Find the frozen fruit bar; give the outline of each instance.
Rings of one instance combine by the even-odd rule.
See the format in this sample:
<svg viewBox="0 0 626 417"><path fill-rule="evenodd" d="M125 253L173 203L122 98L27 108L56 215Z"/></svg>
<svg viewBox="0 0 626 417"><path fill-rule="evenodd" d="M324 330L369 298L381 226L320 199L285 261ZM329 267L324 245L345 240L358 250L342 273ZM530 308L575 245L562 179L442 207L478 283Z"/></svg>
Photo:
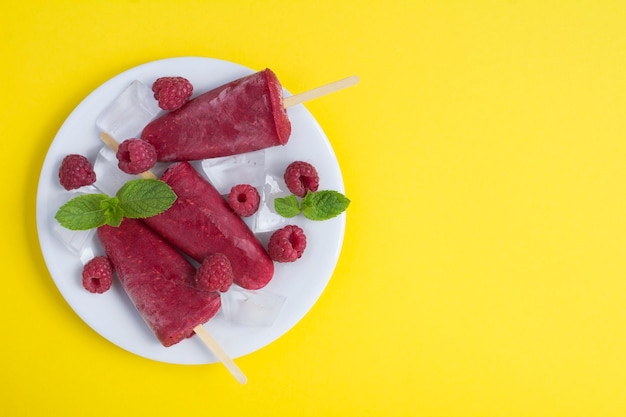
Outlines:
<svg viewBox="0 0 626 417"><path fill-rule="evenodd" d="M100 240L119 280L135 307L161 343L166 347L173 345L194 334L194 327L208 321L216 314L222 304L218 293L203 291L194 287L195 268L186 258L149 228L138 220L124 219L119 227L103 226L98 229L97 233Z"/></svg>
<svg viewBox="0 0 626 417"><path fill-rule="evenodd" d="M191 100L177 110L166 114L152 121L143 130L141 138L151 143L156 148L159 161L181 161L198 160L244 153L286 144L291 133L291 125L283 104L282 87L275 74L269 69L264 70L236 80L205 93Z"/></svg>
<svg viewBox="0 0 626 417"><path fill-rule="evenodd" d="M226 201L212 185L187 162L173 163L160 178L170 185L178 197L169 209L159 215L142 220L166 240L196 261L201 262L209 254L222 253L228 257L232 265L234 282L245 289L258 289L265 286L272 278L274 271L274 265L265 249L241 218L233 212Z"/></svg>

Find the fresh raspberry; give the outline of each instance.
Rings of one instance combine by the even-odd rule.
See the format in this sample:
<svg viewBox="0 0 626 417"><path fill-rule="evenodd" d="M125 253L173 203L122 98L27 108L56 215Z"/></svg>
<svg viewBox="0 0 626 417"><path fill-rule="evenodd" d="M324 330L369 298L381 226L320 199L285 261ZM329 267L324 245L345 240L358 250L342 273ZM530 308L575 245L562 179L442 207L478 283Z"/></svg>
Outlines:
<svg viewBox="0 0 626 417"><path fill-rule="evenodd" d="M106 256L97 256L90 260L84 267L82 273L82 286L88 291L92 293L103 293L108 290L109 290L112 284L113 276L113 272L111 264L109 260Z"/></svg>
<svg viewBox="0 0 626 417"><path fill-rule="evenodd" d="M93 166L87 158L78 154L70 154L65 157L62 162L59 171L59 179L61 184L66 190L70 190L93 184L96 180L96 175L94 171Z"/></svg>
<svg viewBox="0 0 626 417"><path fill-rule="evenodd" d="M193 86L186 78L180 77L160 77L152 84L152 90L154 93L154 97L158 102L159 107L164 110L172 111L179 108L188 101L192 94L193 90Z"/></svg>
<svg viewBox="0 0 626 417"><path fill-rule="evenodd" d="M233 273L231 264L228 258L224 254L216 253L206 257L196 272L196 285L201 289L209 291L217 291L226 292L233 283Z"/></svg>
<svg viewBox="0 0 626 417"><path fill-rule="evenodd" d="M295 195L299 197L304 197L308 191L314 192L317 191L319 184L319 177L315 167L309 163L302 161L294 161L285 169L284 178L285 182L289 190Z"/></svg>
<svg viewBox="0 0 626 417"><path fill-rule="evenodd" d="M232 187L228 197L228 202L231 208L239 215L244 217L248 217L255 213L258 210L260 202L260 196L257 189L248 184L239 184Z"/></svg>
<svg viewBox="0 0 626 417"><path fill-rule="evenodd" d="M268 248L268 253L273 260L279 262L293 262L301 257L306 247L306 237L303 230L299 227L294 225L288 225L274 232L269 239Z"/></svg>
<svg viewBox="0 0 626 417"><path fill-rule="evenodd" d="M120 144L116 155L118 162L118 167L124 172L130 174L139 174L150 169L155 165L157 158L157 154L156 150L152 144L141 139L132 138L124 141Z"/></svg>

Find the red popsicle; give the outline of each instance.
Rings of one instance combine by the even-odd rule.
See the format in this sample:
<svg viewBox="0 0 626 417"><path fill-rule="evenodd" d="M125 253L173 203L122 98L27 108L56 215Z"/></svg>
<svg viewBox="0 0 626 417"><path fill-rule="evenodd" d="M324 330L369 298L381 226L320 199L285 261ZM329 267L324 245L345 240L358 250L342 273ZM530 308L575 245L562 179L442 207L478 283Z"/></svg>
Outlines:
<svg viewBox="0 0 626 417"><path fill-rule="evenodd" d="M291 133L291 125L284 106L282 87L275 74L269 68L228 83L198 96L178 109L152 121L144 128L141 138L151 143L156 148L159 161L189 161L244 153L286 144Z"/></svg>
<svg viewBox="0 0 626 417"><path fill-rule="evenodd" d="M167 241L198 262L202 262L207 255L221 253L228 257L231 263L236 284L247 289L258 289L264 287L273 277L274 265L266 250L241 218L231 210L227 202L212 185L187 162L180 162L170 165L160 179L169 184L177 195L177 199L169 209L159 215L142 220Z"/></svg>
<svg viewBox="0 0 626 417"><path fill-rule="evenodd" d="M202 291L194 287L195 267L175 249L139 220L124 219L119 227L103 226L98 229L97 234L114 268L115 273L132 302L146 323L163 345L169 347L194 334L194 328L210 320L218 311L221 305L219 293Z"/></svg>

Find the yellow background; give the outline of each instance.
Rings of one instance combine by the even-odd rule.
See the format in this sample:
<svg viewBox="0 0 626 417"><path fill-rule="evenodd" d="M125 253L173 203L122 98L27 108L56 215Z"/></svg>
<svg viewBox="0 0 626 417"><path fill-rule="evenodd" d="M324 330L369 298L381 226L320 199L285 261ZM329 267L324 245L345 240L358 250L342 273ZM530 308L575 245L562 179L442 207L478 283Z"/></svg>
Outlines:
<svg viewBox="0 0 626 417"><path fill-rule="evenodd" d="M605 0L571 1L399 1L246 1L64 1L4 2L0 9L0 107L0 151L3 161L0 315L1 319L0 410L2 416L146 415L209 416L626 416L626 116L626 2ZM306 104L329 136L342 168L347 195L351 198L344 246L336 271L321 299L300 323L276 342L236 361L250 380L239 386L220 365L180 366L154 362L126 352L99 336L77 317L55 287L41 256L35 223L35 196L40 167L55 133L76 105L98 85L130 67L161 58L192 55L230 60L255 69L273 68L289 91L298 92L354 73L362 79L357 87Z"/></svg>

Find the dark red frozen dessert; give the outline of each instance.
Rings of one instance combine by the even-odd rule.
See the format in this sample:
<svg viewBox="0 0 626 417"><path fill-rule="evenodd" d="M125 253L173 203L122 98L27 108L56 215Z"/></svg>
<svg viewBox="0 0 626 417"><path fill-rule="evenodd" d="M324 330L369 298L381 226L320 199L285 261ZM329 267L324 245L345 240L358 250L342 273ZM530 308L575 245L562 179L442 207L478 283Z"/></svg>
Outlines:
<svg viewBox="0 0 626 417"><path fill-rule="evenodd" d="M200 95L189 101L177 110L167 113L149 123L142 132L141 138L155 146L159 160L168 162L197 160L232 155L259 150L274 146L286 144L291 133L291 124L283 104L282 87L275 74L269 68L236 80Z"/></svg>
<svg viewBox="0 0 626 417"><path fill-rule="evenodd" d="M170 165L160 179L169 184L178 197L170 208L161 214L142 220L167 241L195 260L201 263L209 254L222 253L231 261L234 283L246 289L258 289L263 287L273 278L274 264L263 246L241 218L233 212L228 203L216 189L187 162L181 162Z"/></svg>
<svg viewBox="0 0 626 417"><path fill-rule="evenodd" d="M201 290L194 287L196 269L184 256L139 220L124 219L119 227L103 226L98 229L97 234L113 266L115 273L132 302L146 323L163 345L169 347L194 334L194 327L207 322L217 313L221 305L219 293Z"/></svg>

